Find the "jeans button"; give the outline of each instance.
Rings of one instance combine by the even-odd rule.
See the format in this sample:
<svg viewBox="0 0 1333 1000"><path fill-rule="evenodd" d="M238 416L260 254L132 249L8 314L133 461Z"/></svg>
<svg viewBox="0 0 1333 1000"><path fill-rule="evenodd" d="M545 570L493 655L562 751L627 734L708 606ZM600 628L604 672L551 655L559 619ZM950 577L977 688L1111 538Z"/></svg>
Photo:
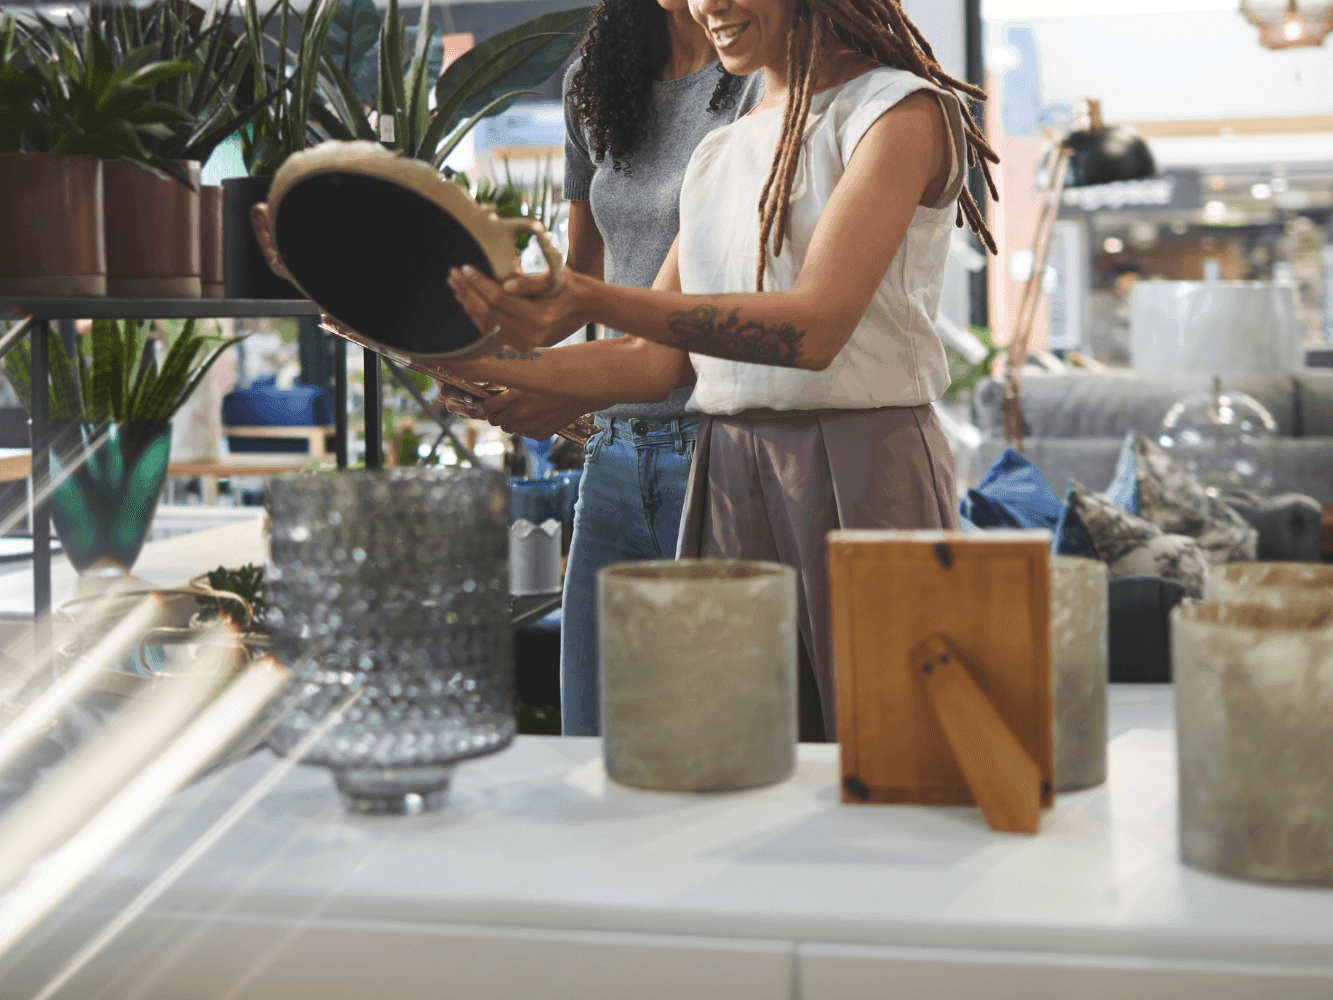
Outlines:
<svg viewBox="0 0 1333 1000"><path fill-rule="evenodd" d="M647 422L643 420L635 420L631 425L631 429L636 436L643 436L647 434L649 429Z"/></svg>

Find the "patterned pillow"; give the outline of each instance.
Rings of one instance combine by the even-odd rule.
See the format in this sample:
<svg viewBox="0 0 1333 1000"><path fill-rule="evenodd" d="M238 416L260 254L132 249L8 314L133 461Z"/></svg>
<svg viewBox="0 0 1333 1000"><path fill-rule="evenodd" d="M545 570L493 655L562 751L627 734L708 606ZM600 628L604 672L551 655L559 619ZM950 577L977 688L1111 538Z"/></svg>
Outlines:
<svg viewBox="0 0 1333 1000"><path fill-rule="evenodd" d="M1167 534L1151 522L1130 513L1071 480L1067 500L1066 522L1072 531L1074 519L1098 558L1107 563L1111 576L1158 576L1182 583L1190 597L1201 598L1209 566L1207 557L1196 540L1180 534Z"/></svg>
<svg viewBox="0 0 1333 1000"><path fill-rule="evenodd" d="M1257 556L1259 534L1244 518L1222 499L1209 494L1201 484L1176 464L1164 450L1141 433L1131 432L1125 437L1114 477L1105 494L1106 498L1121 508L1150 522L1166 533L1185 535L1197 540L1211 563L1218 564L1236 561L1253 561Z"/></svg>

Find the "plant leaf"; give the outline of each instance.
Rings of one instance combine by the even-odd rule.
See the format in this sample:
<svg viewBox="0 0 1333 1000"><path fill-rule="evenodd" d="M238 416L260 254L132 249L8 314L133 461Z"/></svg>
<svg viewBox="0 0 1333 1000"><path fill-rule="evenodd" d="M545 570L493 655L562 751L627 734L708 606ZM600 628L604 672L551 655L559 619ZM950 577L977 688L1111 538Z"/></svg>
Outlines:
<svg viewBox="0 0 1333 1000"><path fill-rule="evenodd" d="M591 11L590 6L540 16L517 27L498 34L463 54L443 72L437 84L437 105L442 109L448 98L479 68L489 62L495 53L505 50L505 59L493 67L485 81L475 87L453 114L459 117L474 115L501 94L534 87L546 81L567 59L581 39ZM513 46L514 41L526 41L521 46Z"/></svg>

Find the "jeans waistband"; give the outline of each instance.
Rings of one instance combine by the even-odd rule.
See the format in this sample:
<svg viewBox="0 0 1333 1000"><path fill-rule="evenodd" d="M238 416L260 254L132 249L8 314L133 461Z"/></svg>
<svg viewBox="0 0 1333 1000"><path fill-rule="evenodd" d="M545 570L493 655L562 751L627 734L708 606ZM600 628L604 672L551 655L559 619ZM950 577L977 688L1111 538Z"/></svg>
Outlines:
<svg viewBox="0 0 1333 1000"><path fill-rule="evenodd" d="M673 436L677 433L692 435L697 433L699 417L692 414L685 417L669 420L638 418L607 418L599 415L595 417L596 426L600 429L609 431L614 437L639 438L650 438L656 435Z"/></svg>
<svg viewBox="0 0 1333 1000"><path fill-rule="evenodd" d="M695 441L697 437L699 418L692 414L685 417L669 420L638 418L611 418L600 416L595 417L596 426L606 433L606 440L611 441L619 439L644 447L665 445L673 445L678 452L684 453L686 443Z"/></svg>

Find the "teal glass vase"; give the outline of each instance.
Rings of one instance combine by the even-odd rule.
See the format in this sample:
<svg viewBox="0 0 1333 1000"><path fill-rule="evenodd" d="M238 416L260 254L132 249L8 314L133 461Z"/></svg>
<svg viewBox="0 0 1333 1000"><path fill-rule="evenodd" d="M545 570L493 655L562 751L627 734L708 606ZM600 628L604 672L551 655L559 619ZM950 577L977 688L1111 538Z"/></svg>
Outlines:
<svg viewBox="0 0 1333 1000"><path fill-rule="evenodd" d="M51 480L55 485L51 499L51 518L66 555L80 574L100 565L107 572L128 572L140 553L155 514L167 474L171 440L170 422L140 423L127 422L114 424L73 423L60 428L51 451Z"/></svg>

